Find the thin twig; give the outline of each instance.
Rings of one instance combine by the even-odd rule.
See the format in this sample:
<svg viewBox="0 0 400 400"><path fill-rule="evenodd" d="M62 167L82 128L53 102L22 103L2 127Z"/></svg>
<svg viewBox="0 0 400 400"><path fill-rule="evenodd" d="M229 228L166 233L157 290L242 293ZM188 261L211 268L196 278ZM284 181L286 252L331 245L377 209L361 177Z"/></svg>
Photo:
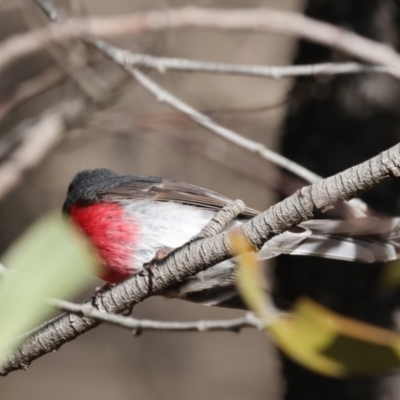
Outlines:
<svg viewBox="0 0 400 400"><path fill-rule="evenodd" d="M61 300L52 299L50 304L62 311L69 312L84 317L88 317L101 322L125 328L133 331L136 335L140 333L144 330L161 331L190 332L225 331L239 332L242 328L253 328L260 330L265 329L265 324L258 318L249 312L243 317L227 320L203 320L191 322L181 322L145 320L141 320L130 317L126 317L118 315L106 313L98 310L90 304L85 304L81 305Z"/></svg>
<svg viewBox="0 0 400 400"><path fill-rule="evenodd" d="M312 183L319 181L321 177L298 164L278 154L267 148L264 144L256 142L218 124L206 115L201 113L181 100L171 94L164 89L138 70L131 67L131 73L139 83L156 97L158 101L165 103L177 110L185 114L191 119L211 132L227 140L232 143L260 156L265 159L301 177L308 182Z"/></svg>
<svg viewBox="0 0 400 400"><path fill-rule="evenodd" d="M379 64L387 67L392 75L400 77L400 56L395 50L387 45L371 40L339 27L292 12L274 10L266 8L256 9L204 9L192 7L141 12L132 14L106 17L74 18L55 26L50 26L27 33L22 33L11 37L0 44L0 70L8 64L18 58L39 50L51 43L72 38L78 34L91 34L106 37L188 27L211 28L226 30L249 30L272 32L302 38L334 48L368 62ZM49 7L44 2L40 5L46 7L53 21L57 12L51 3Z"/></svg>
<svg viewBox="0 0 400 400"><path fill-rule="evenodd" d="M190 240L197 240L208 237L212 237L221 232L226 228L229 223L245 210L246 206L242 200L236 200L231 202L221 209L216 214L200 232Z"/></svg>
<svg viewBox="0 0 400 400"><path fill-rule="evenodd" d="M281 66L245 65L202 61L179 58L174 58L158 57L150 55L133 53L127 50L123 50L125 53L125 64L138 68L151 68L163 74L169 70L188 72L214 73L223 74L240 75L278 79L288 77L318 75L352 74L363 73L390 73L390 69L384 66L375 66L365 65L354 62L330 63L323 63L307 65Z"/></svg>

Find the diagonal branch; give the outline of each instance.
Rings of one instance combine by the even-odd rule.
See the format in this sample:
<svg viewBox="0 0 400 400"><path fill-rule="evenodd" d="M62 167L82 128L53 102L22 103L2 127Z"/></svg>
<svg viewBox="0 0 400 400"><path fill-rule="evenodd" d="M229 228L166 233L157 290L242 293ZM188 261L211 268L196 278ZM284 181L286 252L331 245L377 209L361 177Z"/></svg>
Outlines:
<svg viewBox="0 0 400 400"><path fill-rule="evenodd" d="M299 176L308 182L312 183L319 181L321 177L298 164L278 154L267 148L264 144L256 142L220 125L206 115L201 113L168 92L145 75L138 70L133 68L128 68L134 78L160 101L165 103L186 115L195 122L215 134L234 144L260 156L265 159Z"/></svg>
<svg viewBox="0 0 400 400"><path fill-rule="evenodd" d="M259 248L269 239L304 221L311 219L317 212L322 211L336 202L350 199L382 183L400 175L400 143L369 160L310 186L304 187L291 196L236 229L255 246ZM158 263L149 275L146 271L133 276L91 300L90 304L99 305L107 312L116 314L173 285L177 284L209 267L232 257L233 253L230 237L230 230L213 237L191 242L172 252ZM57 349L64 344L97 326L99 322L90 318L83 318L69 314L64 314L43 325L41 330L33 334L16 353L0 360L0 375L7 375L11 370L26 369L31 362L41 356Z"/></svg>

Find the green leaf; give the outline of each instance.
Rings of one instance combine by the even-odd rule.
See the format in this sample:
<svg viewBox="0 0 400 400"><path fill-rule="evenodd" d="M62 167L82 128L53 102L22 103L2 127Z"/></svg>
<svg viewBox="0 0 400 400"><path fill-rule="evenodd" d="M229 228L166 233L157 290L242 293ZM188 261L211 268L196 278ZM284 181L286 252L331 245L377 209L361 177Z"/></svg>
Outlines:
<svg viewBox="0 0 400 400"><path fill-rule="evenodd" d="M42 218L27 230L11 247L2 257L2 261L9 271L0 281L0 354L11 350L19 345L18 336L28 331L48 317L52 310L46 303L49 298L54 297L66 298L80 291L93 278L89 270L96 267L96 263L88 244L72 226L58 214L53 213Z"/></svg>
<svg viewBox="0 0 400 400"><path fill-rule="evenodd" d="M261 266L256 256L255 249L247 243L245 239L240 234L234 233L230 236L235 253L238 255L237 276L237 281L236 281L239 292L245 302L251 310L258 314L261 319L267 323L268 323L276 316L271 314L270 300L265 289L264 279Z"/></svg>
<svg viewBox="0 0 400 400"><path fill-rule="evenodd" d="M386 264L383 270L379 280L379 284L382 289L386 291L393 291L399 286L400 282L400 264L399 260L395 260Z"/></svg>
<svg viewBox="0 0 400 400"><path fill-rule="evenodd" d="M362 376L385 372L400 367L400 335L391 331L345 317L331 311L309 299L304 298L299 300L294 307L294 312L277 317L271 310L269 297L264 288L262 272L253 250L239 234L232 234L231 241L235 252L238 256L238 272L237 286L245 302L251 310L258 314L263 321L274 343L291 358L300 364L318 373L338 378L352 376ZM398 264L394 264L395 269L388 274L386 283L398 282Z"/></svg>
<svg viewBox="0 0 400 400"><path fill-rule="evenodd" d="M286 354L304 366L318 373L334 377L363 376L378 373L386 372L394 368L400 367L400 335L391 331L345 317L331 311L309 299L303 298L297 302L294 313L289 316L281 317L269 326L269 331L273 340Z"/></svg>

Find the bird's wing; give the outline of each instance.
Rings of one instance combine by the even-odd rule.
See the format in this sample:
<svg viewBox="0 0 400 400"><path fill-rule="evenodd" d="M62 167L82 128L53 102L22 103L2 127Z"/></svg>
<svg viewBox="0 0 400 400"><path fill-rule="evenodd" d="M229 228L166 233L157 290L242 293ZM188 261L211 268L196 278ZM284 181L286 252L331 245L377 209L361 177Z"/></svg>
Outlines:
<svg viewBox="0 0 400 400"><path fill-rule="evenodd" d="M110 185L107 189L101 188L95 192L97 200L110 201L129 199L142 200L150 200L156 202L166 202L170 201L214 211L218 211L229 203L231 199L210 190L173 180L145 176L133 177L128 176L124 179L119 181L115 186ZM257 215L259 212L253 209L247 207L241 216L245 218L251 218Z"/></svg>

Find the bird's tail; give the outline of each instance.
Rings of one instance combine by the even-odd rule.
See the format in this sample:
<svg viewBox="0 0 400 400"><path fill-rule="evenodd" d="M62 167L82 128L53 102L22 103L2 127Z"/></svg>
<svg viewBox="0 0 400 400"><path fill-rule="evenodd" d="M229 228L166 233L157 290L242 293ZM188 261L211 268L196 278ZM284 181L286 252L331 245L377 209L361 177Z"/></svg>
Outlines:
<svg viewBox="0 0 400 400"><path fill-rule="evenodd" d="M400 218L385 218L368 217L350 220L313 220L305 222L296 227L273 238L265 244L259 253L260 260L274 257L280 254L285 254L320 257L352 262L362 262L367 263L392 261L400 257Z"/></svg>

